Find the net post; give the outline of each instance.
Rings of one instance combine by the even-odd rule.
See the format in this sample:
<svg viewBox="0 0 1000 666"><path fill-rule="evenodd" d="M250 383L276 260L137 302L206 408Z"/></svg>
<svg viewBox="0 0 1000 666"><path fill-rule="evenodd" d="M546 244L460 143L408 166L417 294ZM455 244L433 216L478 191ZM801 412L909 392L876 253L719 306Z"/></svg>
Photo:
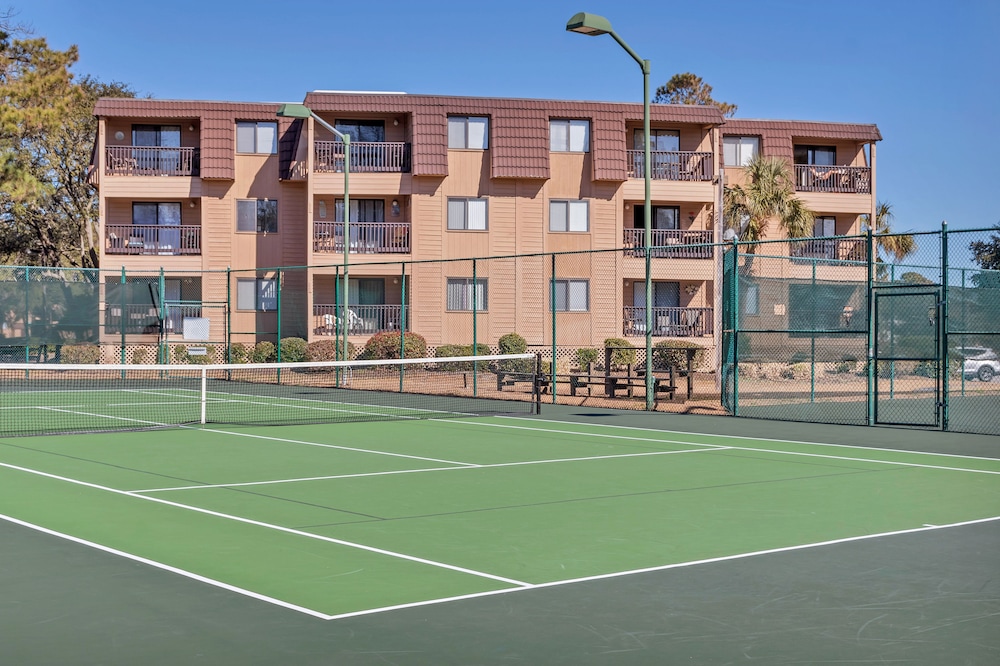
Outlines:
<svg viewBox="0 0 1000 666"><path fill-rule="evenodd" d="M875 425L875 408L876 398L874 394L875 380L875 342L874 299L875 265L873 253L874 249L872 225L868 226L866 233L866 271L867 293L868 300L867 307L867 363L866 384L867 402L866 425Z"/></svg>
<svg viewBox="0 0 1000 666"><path fill-rule="evenodd" d="M201 379L200 396L200 424L205 425L207 421L207 368L202 367L200 381Z"/></svg>
<svg viewBox="0 0 1000 666"><path fill-rule="evenodd" d="M231 267L227 266L225 273L226 275L226 311L225 315L226 323L226 363L233 363L232 354L232 346L231 335L232 337L231 324Z"/></svg>
<svg viewBox="0 0 1000 666"><path fill-rule="evenodd" d="M947 431L949 427L949 357L948 334L948 302L949 298L948 233L947 222L942 220L941 233L941 257L942 285L940 302L938 308L939 320L940 352L939 371L941 378L941 427L943 431Z"/></svg>
<svg viewBox="0 0 1000 666"><path fill-rule="evenodd" d="M556 298L556 254L552 252L551 257L550 298L552 337L551 344L550 386L552 403L556 404L556 377L557 331Z"/></svg>
<svg viewBox="0 0 1000 666"><path fill-rule="evenodd" d="M401 287L400 304L399 330L400 334L400 359L405 358L406 304L406 262L401 262L401 274L400 283ZM404 378L405 366L400 366L399 373L399 390L401 394L404 389Z"/></svg>
<svg viewBox="0 0 1000 666"><path fill-rule="evenodd" d="M166 334L164 326L164 322L166 318L165 293L165 275L163 266L160 266L157 286L158 296L158 303L153 304L157 306L158 330L158 351L159 363L165 364L169 364L169 347L166 340Z"/></svg>
<svg viewBox="0 0 1000 666"><path fill-rule="evenodd" d="M477 305L478 297L477 264L476 259L472 259L472 306L473 328L473 340L472 353L473 357L478 356L477 321L478 317ZM478 361L473 361L473 397L478 397L478 386L477 382L478 376Z"/></svg>
<svg viewBox="0 0 1000 666"><path fill-rule="evenodd" d="M536 416L541 413L541 391L540 378L541 380L542 357L541 352L537 352L535 360L535 370L532 384L533 384L535 407Z"/></svg>
<svg viewBox="0 0 1000 666"><path fill-rule="evenodd" d="M121 298L120 306L121 306L119 322L120 334L120 362L123 366L126 362L126 332L125 328L126 322L126 309L127 305L126 284L126 271L125 266L122 266L120 280L121 290ZM123 370L122 379L125 378Z"/></svg>

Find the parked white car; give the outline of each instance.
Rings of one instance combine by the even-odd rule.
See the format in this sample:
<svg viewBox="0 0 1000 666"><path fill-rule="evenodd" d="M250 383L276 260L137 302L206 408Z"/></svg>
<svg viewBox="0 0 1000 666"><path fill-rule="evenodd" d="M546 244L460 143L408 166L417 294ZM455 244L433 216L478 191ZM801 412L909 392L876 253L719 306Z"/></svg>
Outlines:
<svg viewBox="0 0 1000 666"><path fill-rule="evenodd" d="M970 347L959 347L955 351L957 355L963 358L963 374L968 379L977 378L982 381L987 382L992 381L995 375L1000 375L1000 358L992 349L984 347Z"/></svg>

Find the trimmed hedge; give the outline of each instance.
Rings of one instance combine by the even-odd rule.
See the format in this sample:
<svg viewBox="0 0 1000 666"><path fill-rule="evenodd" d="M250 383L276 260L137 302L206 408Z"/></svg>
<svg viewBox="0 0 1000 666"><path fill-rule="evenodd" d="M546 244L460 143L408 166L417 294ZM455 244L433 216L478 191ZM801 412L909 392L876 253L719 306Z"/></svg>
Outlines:
<svg viewBox="0 0 1000 666"><path fill-rule="evenodd" d="M665 370L672 365L682 372L686 372L687 366L687 353L684 349L696 349L692 361L692 369L695 370L700 367L704 360L706 350L703 346L689 341L679 340L664 340L656 343L653 350L653 364L654 370Z"/></svg>
<svg viewBox="0 0 1000 666"><path fill-rule="evenodd" d="M339 360L339 353L341 349L341 343L335 340L319 340L308 344L306 352L306 360L311 362L326 361L334 361ZM353 358L355 354L355 345L348 340L347 347L348 360Z"/></svg>
<svg viewBox="0 0 1000 666"><path fill-rule="evenodd" d="M101 350L99 346L95 345L64 345L61 350L60 355L61 362L73 364L95 364L99 362L101 357Z"/></svg>
<svg viewBox="0 0 1000 666"><path fill-rule="evenodd" d="M260 341L255 346L251 354L251 361L254 363L268 363L275 362L277 357L277 350L274 344L268 341Z"/></svg>
<svg viewBox="0 0 1000 666"><path fill-rule="evenodd" d="M637 356L636 348L631 345L628 341L620 338L608 338L604 340L604 348L614 348L611 354L611 361L612 369L620 369L626 366L630 366L635 364Z"/></svg>
<svg viewBox="0 0 1000 666"><path fill-rule="evenodd" d="M388 331L375 334L367 341L358 358L367 360L390 359L400 359L400 352L401 334L397 331ZM427 356L427 346L425 338L419 334L407 332L403 337L404 358L421 358Z"/></svg>
<svg viewBox="0 0 1000 666"><path fill-rule="evenodd" d="M304 339L296 337L288 337L280 340L281 361L290 363L303 362L306 360L308 343Z"/></svg>
<svg viewBox="0 0 1000 666"><path fill-rule="evenodd" d="M435 358L473 356L473 345L452 345L451 344L438 346L435 351ZM442 370L453 371L473 371L474 361L462 361L460 362L451 362L438 364L438 368ZM491 354L491 350L489 346L480 342L476 347L477 349L476 355L482 356ZM478 366L482 369L487 369L487 363L482 363Z"/></svg>

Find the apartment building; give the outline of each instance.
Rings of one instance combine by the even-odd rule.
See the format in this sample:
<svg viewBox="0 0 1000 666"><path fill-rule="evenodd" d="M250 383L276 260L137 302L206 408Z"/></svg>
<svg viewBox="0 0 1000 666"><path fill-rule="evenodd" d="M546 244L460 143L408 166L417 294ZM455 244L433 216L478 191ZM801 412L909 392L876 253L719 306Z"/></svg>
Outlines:
<svg viewBox="0 0 1000 666"><path fill-rule="evenodd" d="M355 344L380 331L403 328L422 334L431 345L469 342L475 313L478 339L490 343L512 330L532 341L550 341L554 324L559 345L599 346L606 337L625 337L640 343L645 335L645 261L638 249L644 246L643 106L639 104L313 91L303 104L351 139L349 211L345 211L344 144L312 119L277 118L278 104L124 99L101 99L95 109L99 122L92 176L99 189L103 270L141 278L123 285L106 276L105 335L143 334L144 281L159 280L170 313L165 326L178 333L186 316L212 319L211 339L247 342L277 333L314 340L334 337L341 320L336 307L345 243L350 256L348 331ZM860 217L874 208L876 126L832 123L725 119L713 106L653 105L651 112L653 286L654 338L691 338L711 347L717 328L719 252L709 244L723 240L719 211L723 184L741 182L743 165L756 153L781 156L794 165L796 192L816 214L816 235L825 238L800 251L834 257L851 250L834 237L860 232ZM620 253L567 255L554 269L541 254L619 249ZM537 255L513 263L441 261L513 255ZM227 321L211 316L211 310L228 301L235 305ZM275 271L280 266L309 266L303 270ZM278 279L283 307L278 321Z"/></svg>

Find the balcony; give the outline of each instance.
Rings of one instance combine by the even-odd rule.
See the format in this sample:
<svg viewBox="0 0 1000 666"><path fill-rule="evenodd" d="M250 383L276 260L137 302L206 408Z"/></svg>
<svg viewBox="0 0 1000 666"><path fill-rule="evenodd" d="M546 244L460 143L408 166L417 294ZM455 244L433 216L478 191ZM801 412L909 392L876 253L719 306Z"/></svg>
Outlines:
<svg viewBox="0 0 1000 666"><path fill-rule="evenodd" d="M691 337L711 335L713 331L713 309L701 307L653 307L653 337ZM623 334L627 337L645 336L645 325L646 309L642 307L626 306L623 310Z"/></svg>
<svg viewBox="0 0 1000 666"><path fill-rule="evenodd" d="M105 225L105 255L201 255L201 227L196 225L167 226L163 225Z"/></svg>
<svg viewBox="0 0 1000 666"><path fill-rule="evenodd" d="M651 233L652 257L711 259L713 255L713 232L708 230L653 229ZM643 256L644 242L644 229L624 229L623 245L628 256Z"/></svg>
<svg viewBox="0 0 1000 666"><path fill-rule="evenodd" d="M824 166L795 164L794 169L795 185L796 191L865 194L871 194L871 167L837 166Z"/></svg>
<svg viewBox="0 0 1000 666"><path fill-rule="evenodd" d="M410 239L410 222L351 222L350 227L351 237L350 252L356 254L407 254L411 252ZM344 224L340 222L314 222L314 252L342 253L344 249Z"/></svg>
<svg viewBox="0 0 1000 666"><path fill-rule="evenodd" d="M687 181L711 181L713 177L713 166L712 153L708 152L673 151L651 151L651 179L658 180ZM627 150L628 176L632 178L644 178L644 150Z"/></svg>
<svg viewBox="0 0 1000 666"><path fill-rule="evenodd" d="M158 309L148 304L124 304L125 320L125 334L160 334L160 313ZM167 302L164 314L163 325L163 331L168 334L183 335L183 320L188 317L202 317L201 303L173 303ZM122 334L122 306L108 303L105 312L104 332L108 334Z"/></svg>
<svg viewBox="0 0 1000 666"><path fill-rule="evenodd" d="M106 155L105 174L116 176L198 176L200 152L198 148L129 146L106 146Z"/></svg>
<svg viewBox="0 0 1000 666"><path fill-rule="evenodd" d="M351 162L350 169L352 173L398 173L410 171L410 144L403 142L351 142ZM344 144L339 141L315 141L315 172L342 172L344 168Z"/></svg>
<svg viewBox="0 0 1000 666"><path fill-rule="evenodd" d="M857 263L866 263L866 243L864 239L854 238L817 238L805 240L790 240L790 256L799 263L823 263L834 264L846 262Z"/></svg>
<svg viewBox="0 0 1000 666"><path fill-rule="evenodd" d="M347 334L352 335L371 335L386 331L398 331L404 312L409 323L409 306L393 305L351 305L349 309ZM334 336L342 332L342 319L339 313L343 312L343 307L329 304L315 304L313 308L314 312L314 321L313 328L314 334L322 336Z"/></svg>

